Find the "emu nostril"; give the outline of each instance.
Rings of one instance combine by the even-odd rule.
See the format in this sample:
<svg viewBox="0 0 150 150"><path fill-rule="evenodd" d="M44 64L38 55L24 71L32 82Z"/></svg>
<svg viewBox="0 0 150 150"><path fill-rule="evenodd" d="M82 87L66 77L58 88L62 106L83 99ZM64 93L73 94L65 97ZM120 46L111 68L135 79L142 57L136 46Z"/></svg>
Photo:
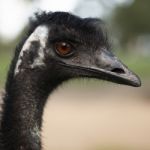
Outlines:
<svg viewBox="0 0 150 150"><path fill-rule="evenodd" d="M119 68L115 68L110 71L116 73L120 74L124 74L125 72L123 69Z"/></svg>

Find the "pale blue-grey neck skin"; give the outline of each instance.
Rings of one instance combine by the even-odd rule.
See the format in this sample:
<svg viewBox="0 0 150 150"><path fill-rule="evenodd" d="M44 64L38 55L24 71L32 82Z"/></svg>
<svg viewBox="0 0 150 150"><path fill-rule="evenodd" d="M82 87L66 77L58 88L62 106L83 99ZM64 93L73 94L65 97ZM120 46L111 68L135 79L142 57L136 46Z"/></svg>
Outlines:
<svg viewBox="0 0 150 150"><path fill-rule="evenodd" d="M36 50L37 56L33 61L28 67L32 68L32 69L39 66L44 66L45 64L44 65L44 60L45 56L44 51L46 47L46 43L48 39L49 29L46 25L42 25L38 27L37 27L33 33L32 33L23 46L19 55L18 61L15 68L14 72L14 76L15 76L20 72L24 70L24 68L22 67L20 67L22 63L26 63L24 62L23 61L24 55L31 53L31 49L33 52L32 52L34 55Z"/></svg>

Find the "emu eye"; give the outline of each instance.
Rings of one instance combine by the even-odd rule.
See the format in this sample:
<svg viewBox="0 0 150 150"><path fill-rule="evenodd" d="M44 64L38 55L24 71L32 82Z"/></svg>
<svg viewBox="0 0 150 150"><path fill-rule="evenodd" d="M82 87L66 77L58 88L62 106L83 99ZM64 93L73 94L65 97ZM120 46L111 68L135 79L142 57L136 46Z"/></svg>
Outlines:
<svg viewBox="0 0 150 150"><path fill-rule="evenodd" d="M56 42L55 45L55 49L57 53L61 56L70 56L68 55L72 54L72 47L69 43L65 42Z"/></svg>

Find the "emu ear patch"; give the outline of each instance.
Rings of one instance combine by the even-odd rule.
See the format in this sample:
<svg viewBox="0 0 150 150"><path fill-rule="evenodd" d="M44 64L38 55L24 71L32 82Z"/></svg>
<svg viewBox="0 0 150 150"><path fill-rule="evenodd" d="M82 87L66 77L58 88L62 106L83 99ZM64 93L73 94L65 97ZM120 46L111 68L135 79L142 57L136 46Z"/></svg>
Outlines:
<svg viewBox="0 0 150 150"><path fill-rule="evenodd" d="M47 26L43 25L42 25L38 27L34 30L34 31L28 38L25 42L20 52L18 60L16 66L15 70L14 75L17 75L20 71L24 70L24 67L22 66L26 66L29 68L35 68L33 67L44 65L44 61L43 61L45 56L44 55L44 50L46 46L46 44L48 37L49 30ZM31 59L31 57L28 57L26 56L31 54L32 52L32 55L35 55L34 60L29 60ZM39 46L37 48L35 45L36 42ZM26 57L26 59L23 58ZM30 66L27 66L28 64ZM24 64L26 65L21 65ZM38 49L35 49L36 48ZM33 56L32 58L33 59Z"/></svg>

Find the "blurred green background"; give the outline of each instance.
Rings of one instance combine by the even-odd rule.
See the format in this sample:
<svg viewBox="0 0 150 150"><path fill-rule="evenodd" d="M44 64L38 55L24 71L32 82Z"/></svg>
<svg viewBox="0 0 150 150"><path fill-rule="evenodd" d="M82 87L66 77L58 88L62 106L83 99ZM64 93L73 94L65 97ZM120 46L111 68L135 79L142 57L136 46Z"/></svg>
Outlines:
<svg viewBox="0 0 150 150"><path fill-rule="evenodd" d="M68 86L72 86L71 98L76 97L76 100L81 96L86 99L90 98L97 99L89 95L89 97L85 97L81 92L89 93L94 90L98 92L95 95L106 93L110 92L111 97L106 96L102 98L112 100L116 105L116 98L119 104L121 99L125 99L128 106L133 106L129 111L126 107L125 112L131 112L132 119L131 120L125 119L130 124L135 119L134 125L139 125L139 130L135 134L135 143L129 138L129 144L120 144L111 141L105 142L104 146L100 143L93 144L92 148L79 148L63 146L65 150L110 150L150 150L150 144L146 144L139 139L142 137L144 141L150 141L150 124L149 118L150 110L146 107L150 108L150 59L150 0L81 0L63 1L39 0L2 0L0 3L0 89L3 89L10 63L13 56L16 45L24 35L27 24L27 18L32 15L34 11L38 10L38 8L46 10L51 10L53 11L58 10L69 11L82 17L100 17L105 21L110 33L110 38L113 44L113 51L128 67L139 75L142 81L142 87L137 90L130 89L129 87L116 87L110 83L106 85L97 85L97 81L87 83L89 89L84 85L85 90L80 89L80 83L76 81L74 82L75 86L71 84ZM71 114L73 115L71 111L66 113L63 108L75 107L69 103L68 106L65 102L66 106L61 105L62 112L58 112L60 116L64 114L65 115ZM61 99L71 99L63 93L67 93L68 87L65 92L59 92ZM112 105L112 110L116 109L119 111L115 114L120 114L124 115L122 111ZM54 126L50 126L52 123L46 123L51 127L44 127L47 128L51 128L51 132L53 133L52 129L57 130ZM56 150L61 148L56 146L51 146L48 148ZM136 142L142 143L143 148L136 146ZM56 141L62 145L60 141L64 141L57 136ZM54 123L57 115L55 116L50 116L55 119L49 121ZM110 123L110 127L113 123L113 122L118 120L114 118ZM64 131L67 130L67 125L64 123ZM117 125L108 132L108 138L111 132ZM79 128L83 131L86 124ZM132 130L127 130L128 134L132 134ZM105 105L107 109L111 103L111 102ZM87 113L96 111L94 110L87 110ZM51 108L54 108L55 104L51 103ZM54 99L58 99L60 98L54 95ZM88 133L92 127L84 132ZM107 137L107 131L105 135L104 132L102 135ZM118 128L122 125L119 121ZM50 133L46 130L43 134ZM134 105L132 101L138 101ZM55 112L47 112L48 115ZM103 128L97 128L97 130L103 130ZM77 97L73 94L81 95ZM120 134L124 135L122 132L121 128ZM117 136L117 131L113 133ZM19 20L17 16L21 16ZM75 131L79 131L79 129L75 129ZM139 106L138 111L136 106ZM135 115L132 114L135 110ZM78 117L82 116L80 113ZM82 124L81 119L79 122ZM74 129L73 127L70 132ZM59 106L61 102L57 105ZM121 105L120 108L124 106ZM124 117L130 117L130 113L129 116ZM20 12L24 11L24 13ZM128 139L124 141L128 141Z"/></svg>
<svg viewBox="0 0 150 150"><path fill-rule="evenodd" d="M149 17L150 11L150 0L127 0L121 3L121 2L113 0L106 1L102 0L86 1L82 0L77 3L72 12L83 17L88 16L92 16L101 17L106 23L111 33L111 38L114 48L115 53L132 69L143 79L141 80L149 79L150 75L150 41L150 21ZM15 47L20 40L24 34L24 30L26 25L25 23L23 28L22 26L22 31L18 32L16 36L10 39L11 35L4 36L4 33L0 35L0 86L2 87L6 78L6 74L8 70L11 58L12 58ZM103 8L101 13L95 11L95 13L91 12L91 15L89 5L93 4L97 4L95 9L99 9ZM34 6L36 1L24 1L24 5L28 6L29 4ZM4 19L0 21L2 22L4 20ZM5 14L1 14L1 16ZM95 5L91 6L94 7ZM17 24L16 27L17 29Z"/></svg>

